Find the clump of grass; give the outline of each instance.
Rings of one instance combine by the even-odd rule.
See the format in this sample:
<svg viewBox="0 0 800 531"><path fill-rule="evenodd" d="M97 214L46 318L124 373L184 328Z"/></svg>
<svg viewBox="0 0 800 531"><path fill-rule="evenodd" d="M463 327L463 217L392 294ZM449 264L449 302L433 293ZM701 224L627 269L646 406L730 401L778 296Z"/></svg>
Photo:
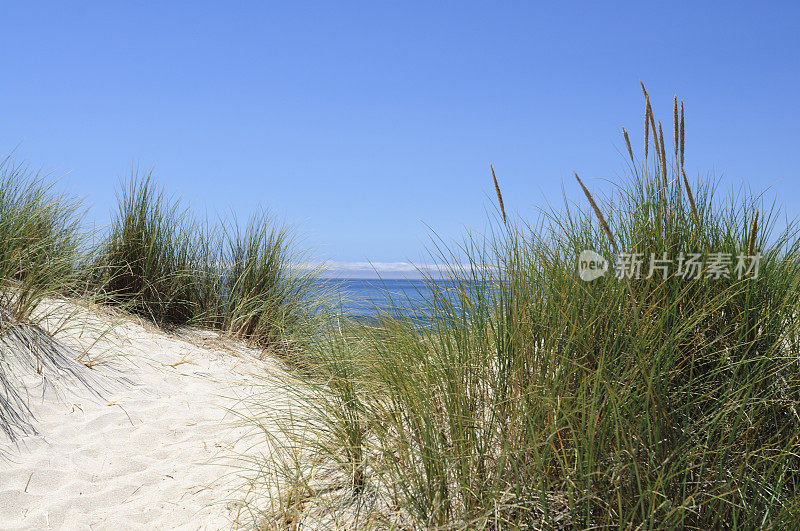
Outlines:
<svg viewBox="0 0 800 531"><path fill-rule="evenodd" d="M130 311L165 326L186 325L197 315L198 296L194 273L199 245L194 225L179 202L171 199L152 182L151 173L141 176L133 175L119 196L119 210L113 219L109 234L101 249L98 268L102 275L101 288L109 301L123 306Z"/></svg>
<svg viewBox="0 0 800 531"><path fill-rule="evenodd" d="M20 377L24 373L38 374L46 383L51 378L66 374L83 378L78 372L71 352L56 341L38 325L51 315L41 304L46 300L78 294L83 276L83 251L85 240L80 228L81 210L79 201L53 192L53 184L46 175L31 171L7 158L0 162L0 242L0 323L0 431L13 440L17 435L35 433Z"/></svg>
<svg viewBox="0 0 800 531"><path fill-rule="evenodd" d="M0 305L11 318L22 320L28 319L38 303L45 297L69 293L75 290L83 240L80 230L80 203L71 198L55 193L46 175L33 174L24 166L15 164L8 158L0 163L0 234L3 244L0 248Z"/></svg>
<svg viewBox="0 0 800 531"><path fill-rule="evenodd" d="M307 324L304 320L313 305L312 296L317 287L314 268L301 269L303 256L294 250L292 235L288 228L276 223L267 212L256 212L243 229L234 221L226 223L222 261L228 268L221 281L221 304L216 317L220 326L234 335L261 346L277 345L286 340L292 331L299 331L301 323Z"/></svg>
<svg viewBox="0 0 800 531"><path fill-rule="evenodd" d="M265 212L257 212L243 228L233 216L214 224L196 217L154 184L151 173L130 178L119 200L119 209L98 257L99 285L107 301L166 327L196 325L215 328L263 347L285 347L290 336L303 332L301 325L309 324L321 287L315 283L315 269L298 267L304 256L295 250L292 232Z"/></svg>
<svg viewBox="0 0 800 531"><path fill-rule="evenodd" d="M794 222L781 231L775 226L779 211L759 194L740 193L722 197L709 179L691 183L684 173L683 114L675 111L678 151L670 161L645 90L645 154L652 129L656 158L631 158L630 175L616 189L616 200L602 198L580 182L591 209L577 209L566 201L563 209L546 211L535 223L507 220L509 227L483 238L473 234L458 248L438 247L435 262L448 264L441 279L425 278L431 293L420 304L411 299L390 309L378 326L364 324L357 333L332 331L317 353L318 373L309 381L315 393L314 441L317 459L325 459L360 487L352 499L380 496L385 502L365 504L370 524L416 527L637 528L790 528L800 522L800 337L796 313L800 301L799 232ZM586 248L613 258L621 252L640 254L643 258L700 254L762 255L758 277L714 276L708 264L695 276L616 279L611 274L587 284L575 272L576 256Z"/></svg>

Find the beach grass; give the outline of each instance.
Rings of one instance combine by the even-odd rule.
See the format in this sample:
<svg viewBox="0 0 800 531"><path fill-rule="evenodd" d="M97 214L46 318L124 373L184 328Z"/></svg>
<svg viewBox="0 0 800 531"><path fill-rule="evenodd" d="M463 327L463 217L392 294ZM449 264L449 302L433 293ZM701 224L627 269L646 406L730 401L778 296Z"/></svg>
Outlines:
<svg viewBox="0 0 800 531"><path fill-rule="evenodd" d="M333 326L309 354L315 369L304 378L304 403L311 416L276 419L296 427L283 455L312 464L314 472L297 477L298 463L262 462L259 473L292 492L308 492L302 503L308 522L360 522L366 527L441 528L789 528L800 522L800 375L797 313L800 283L798 226L761 194L745 190L722 194L711 177L686 177L683 113L674 112L675 148L667 151L646 92L645 140L654 142L640 159L629 146L628 174L608 196L594 193L579 179L588 203L546 209L534 222L503 216L489 235L469 233L461 244L436 244L431 262L444 264L440 280L421 271L431 292L421 301L399 301L375 322ZM644 260L700 253L708 262L695 275L646 278L647 262L640 278L616 278L612 273L588 283L576 273L577 256L588 248L610 259L619 253L640 253ZM716 253L735 257L761 254L760 271L716 278L709 258ZM274 501L258 511L256 523L277 522L296 509Z"/></svg>
<svg viewBox="0 0 800 531"><path fill-rule="evenodd" d="M234 215L213 222L195 215L156 184L151 173L134 173L123 186L115 216L107 237L96 252L96 287L104 296L105 301L167 328L190 325L216 329L265 348L285 346L291 336L302 336L301 323L308 326L311 313L322 296L323 289L315 282L317 270L312 267L303 268L294 266L303 261L303 255L294 244L295 234L266 211L258 211L242 226Z"/></svg>
<svg viewBox="0 0 800 531"><path fill-rule="evenodd" d="M194 273L201 248L199 234L187 210L154 183L151 173L141 175L134 173L124 185L118 199L118 210L112 221L108 235L97 253L98 288L105 296L106 301L165 326L186 325L198 314L200 298Z"/></svg>
<svg viewBox="0 0 800 531"><path fill-rule="evenodd" d="M433 242L431 263L443 264L437 274L420 269L426 288L417 299L396 299L374 319L356 321L336 313L326 286L299 247L293 230L262 210L242 224L233 216L213 222L197 216L158 186L150 173L134 173L123 185L116 214L100 245L88 247L79 202L54 192L50 180L6 159L0 166L0 384L0 429L10 436L34 432L23 397L14 385L14 364L24 357L39 371L70 371L70 353L35 323L42 301L62 297L96 298L170 329L183 326L208 327L284 356L293 365L292 412L253 400L246 421L277 420L281 433L268 438L268 458L245 463L253 473L249 493L278 490L276 495L247 500L244 506L253 526L335 525L364 528L791 528L800 520L800 378L798 320L800 281L798 226L760 191L721 192L714 178L686 175L683 103L673 102L673 149L668 149L645 87L645 144L640 157L624 128L628 173L607 195L593 191L593 180L574 175L586 201L545 208L535 220L523 220L506 211L499 177L491 170L499 211L489 234L468 232L460 243ZM607 274L588 283L579 278L575 262L583 250L593 250L611 261L627 252L641 258L641 276ZM687 276L646 275L648 264L667 257L686 266L694 255L705 264ZM733 259L724 275L711 266L724 255ZM751 266L756 254L760 260L757 276Z"/></svg>
<svg viewBox="0 0 800 531"><path fill-rule="evenodd" d="M0 431L13 441L21 434L35 433L25 392L20 380L34 373L43 381L66 376L77 376L76 367L69 350L55 340L40 326L53 315L42 303L52 299L85 295L82 288L85 275L85 254L86 235L81 229L82 207L80 201L54 191L55 181L47 174L34 171L8 157L0 162L0 290Z"/></svg>
<svg viewBox="0 0 800 531"><path fill-rule="evenodd" d="M19 320L28 319L40 301L48 296L74 294L80 275L81 251L86 238L79 227L82 213L80 202L54 191L54 184L46 175L30 171L26 166L18 164L8 158L0 163L0 236L4 244L0 247L0 305L8 318Z"/></svg>

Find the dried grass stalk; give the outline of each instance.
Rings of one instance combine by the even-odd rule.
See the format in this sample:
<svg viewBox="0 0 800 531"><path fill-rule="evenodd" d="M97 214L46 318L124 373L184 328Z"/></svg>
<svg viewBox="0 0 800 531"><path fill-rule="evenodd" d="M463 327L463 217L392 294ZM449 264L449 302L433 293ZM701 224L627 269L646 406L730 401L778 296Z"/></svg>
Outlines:
<svg viewBox="0 0 800 531"><path fill-rule="evenodd" d="M648 94L642 81L640 81L641 86L645 97L646 103L645 115L644 120L644 146L645 160L648 156L649 146L649 120L651 112L651 108Z"/></svg>
<svg viewBox="0 0 800 531"><path fill-rule="evenodd" d="M685 144L684 139L685 139L684 134L684 104L682 100L680 108L680 162L681 168L683 168L684 162L684 148Z"/></svg>
<svg viewBox="0 0 800 531"><path fill-rule="evenodd" d="M619 254L619 250L616 241L606 220L593 197L576 172L574 172L575 177L582 189L594 211L598 219L601 226L604 230L611 245L615 253Z"/></svg>
<svg viewBox="0 0 800 531"><path fill-rule="evenodd" d="M622 129L624 138L625 140L627 149L632 163L636 163L635 162L629 137L627 130L623 127Z"/></svg>
<svg viewBox="0 0 800 531"><path fill-rule="evenodd" d="M678 107L677 96L674 96L673 119L674 117L674 150L676 157L679 152L679 126Z"/></svg>
<svg viewBox="0 0 800 531"><path fill-rule="evenodd" d="M619 249L615 239L612 233L609 225L591 194L576 172L574 172L575 177L582 189L594 211L598 220L605 232L615 254L615 255L619 256ZM639 320L638 303L632 287L628 278L626 276L625 280L625 284L630 297L636 319L638 325Z"/></svg>
<svg viewBox="0 0 800 531"><path fill-rule="evenodd" d="M755 216L752 222L751 227L749 238L748 249L748 256L752 256L755 249L755 241L757 232L759 215L759 210L756 210Z"/></svg>
<svg viewBox="0 0 800 531"><path fill-rule="evenodd" d="M507 218L501 191L492 165L490 163L490 167L494 183L494 185L502 215L504 224L507 224Z"/></svg>
<svg viewBox="0 0 800 531"><path fill-rule="evenodd" d="M692 191L685 173L682 168L681 170L683 180L694 218L699 229L700 225L700 220L698 212Z"/></svg>
<svg viewBox="0 0 800 531"><path fill-rule="evenodd" d="M647 157L648 145L648 127L652 130L653 134L654 146L658 157L659 145L658 136L649 95L642 81L640 80L641 87L646 100L645 123L645 158Z"/></svg>
<svg viewBox="0 0 800 531"><path fill-rule="evenodd" d="M649 118L650 126L653 132L653 137L654 147L656 151L656 156L660 158L659 147L658 134L658 130L655 123L654 117L650 103L648 98L648 114Z"/></svg>
<svg viewBox="0 0 800 531"><path fill-rule="evenodd" d="M660 149L660 157L661 169L663 180L663 182L665 189L668 185L667 177L666 158L666 154L664 144L664 137L661 123L659 120L658 126Z"/></svg>

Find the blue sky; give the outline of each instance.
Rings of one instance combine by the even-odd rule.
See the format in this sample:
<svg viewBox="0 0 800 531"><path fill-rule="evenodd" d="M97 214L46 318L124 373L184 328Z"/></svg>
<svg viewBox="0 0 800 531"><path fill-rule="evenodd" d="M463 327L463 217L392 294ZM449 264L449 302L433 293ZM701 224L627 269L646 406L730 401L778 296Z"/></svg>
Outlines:
<svg viewBox="0 0 800 531"><path fill-rule="evenodd" d="M638 80L647 83L657 115L669 124L673 93L687 101L687 166L693 172L722 174L724 186L772 187L792 216L800 206L797 188L800 159L800 30L800 9L796 3L654 3L291 2L190 2L4 3L0 20L0 149L63 178L59 186L88 200L90 221L107 223L119 181L135 166L153 168L159 182L200 212L236 211L242 218L263 204L301 228L307 242L323 257L345 262L395 262L419 258L431 227L444 237L457 236L465 226L483 228L493 192L487 164L494 163L509 209L530 216L544 201L559 202L562 193L579 198L570 172L578 171L593 189L603 189L624 170L620 126L626 126L640 145L643 103Z"/></svg>

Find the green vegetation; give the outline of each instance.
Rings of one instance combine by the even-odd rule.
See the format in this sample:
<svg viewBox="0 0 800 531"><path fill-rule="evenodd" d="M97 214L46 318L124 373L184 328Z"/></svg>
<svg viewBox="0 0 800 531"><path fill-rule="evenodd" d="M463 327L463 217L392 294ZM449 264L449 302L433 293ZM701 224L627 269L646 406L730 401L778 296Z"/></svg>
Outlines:
<svg viewBox="0 0 800 531"><path fill-rule="evenodd" d="M222 275L218 306L212 313L213 323L236 336L259 345L274 345L284 342L290 337L296 339L313 335L313 331L305 327L312 327L314 310L321 310L325 303L324 287L315 278L318 272L315 268L300 269L304 256L294 251L292 236L286 227L278 226L265 212L255 213L243 230L235 223L229 223L224 233L223 248L219 262L228 265L229 271Z"/></svg>
<svg viewBox="0 0 800 531"><path fill-rule="evenodd" d="M121 307L165 327L196 325L222 330L252 343L267 347L284 345L290 336L302 335L299 324L307 324L323 290L314 282L316 270L292 268L303 257L294 250L291 232L263 212L256 213L242 229L234 217L215 225L197 219L155 185L150 174L141 176L134 174L119 200L119 211L113 220L107 239L100 247L94 269L97 286L107 302Z"/></svg>
<svg viewBox="0 0 800 531"><path fill-rule="evenodd" d="M422 303L398 302L378 324L331 328L328 342L310 353L316 361L316 373L306 378L302 393L312 418L279 418L288 428L276 447L283 461L261 463L260 478L278 494L250 505L255 521L267 526L289 524L430 528L790 528L800 522L800 374L797 311L800 295L797 226L776 230L777 209L749 193L721 196L707 179L691 185L684 172L684 129L676 101L674 149L667 153L660 123L656 126L647 97L645 156L637 159L625 133L631 175L615 189L615 199L597 200L584 188L592 210L585 211L565 202L564 209L547 211L534 223L509 220L488 237L473 235L451 250L440 244L433 261L446 263L444 281L427 278L431 293ZM763 254L758 278L683 278L615 279L611 274L587 284L575 272L576 256L588 248L610 257L618 251L658 256L697 253ZM430 316L423 327L412 324L420 312Z"/></svg>
<svg viewBox="0 0 800 531"><path fill-rule="evenodd" d="M33 174L24 167L13 163L9 158L0 162L0 241L4 242L0 248L0 310L3 320L23 321L29 318L37 304L46 297L73 293L79 284L79 268L83 238L80 228L80 204L71 198L55 194L43 175Z"/></svg>
<svg viewBox="0 0 800 531"><path fill-rule="evenodd" d="M40 304L47 299L75 295L80 290L83 237L80 227L80 204L73 199L54 193L45 176L33 173L7 158L0 162L0 283L0 431L13 440L21 433L35 433L26 400L18 388L21 371L35 370L45 379L73 374L70 353L42 331L38 325L49 313L40 309Z"/></svg>
<svg viewBox="0 0 800 531"><path fill-rule="evenodd" d="M124 306L131 312L150 319L161 325L185 325L198 314L199 293L194 264L200 263L198 235L186 211L180 209L179 202L171 200L151 182L151 174L141 177L133 176L119 199L119 210L112 222L108 237L101 249L96 269L101 276L101 287L109 302Z"/></svg>
<svg viewBox="0 0 800 531"><path fill-rule="evenodd" d="M31 173L7 160L0 164L0 319L0 429L13 439L18 432L35 433L19 374L33 370L45 377L68 374L91 386L75 361L77 356L36 324L51 317L43 302L79 297L116 306L167 328L189 325L213 328L263 348L286 353L296 352L297 345L314 335L320 307L324 305L324 287L317 282L315 269L293 267L303 256L294 251L290 230L262 212L255 214L243 230L231 219L216 226L200 222L153 184L151 174L132 176L119 198L119 209L104 240L92 249L81 224L80 201L55 194L46 176Z"/></svg>
<svg viewBox="0 0 800 531"><path fill-rule="evenodd" d="M338 525L352 527L457 528L790 528L800 520L800 373L797 310L800 300L798 225L777 229L778 209L749 191L721 196L708 178L691 183L684 170L684 119L675 100L673 149L667 152L661 124L655 121L646 91L644 156L637 157L623 128L630 172L611 197L595 198L578 177L589 206L546 210L534 223L506 216L499 183L494 180L500 210L493 234L468 234L461 246L436 245L433 262L443 264L443 280L426 275L429 293L423 301L398 301L373 323L331 314L315 270L301 267L291 231L262 211L241 226L234 217L215 224L197 218L155 186L149 174L132 176L120 197L119 209L102 244L86 251L77 202L54 194L44 179L6 161L0 165L0 428L13 438L17 430L33 430L11 375L12 359L21 352L59 371L68 366L69 353L36 327L34 316L44 300L60 297L95 297L168 328L189 325L213 328L264 348L290 354L296 368L292 392L303 414L278 418L285 431L271 440L273 452L267 461L246 464L254 469L253 492L275 487L274 496L252 498L246 508L255 525ZM586 248L608 257L624 252L659 257L699 254L762 255L758 277L698 277L602 278L584 283L575 272L576 258Z"/></svg>

